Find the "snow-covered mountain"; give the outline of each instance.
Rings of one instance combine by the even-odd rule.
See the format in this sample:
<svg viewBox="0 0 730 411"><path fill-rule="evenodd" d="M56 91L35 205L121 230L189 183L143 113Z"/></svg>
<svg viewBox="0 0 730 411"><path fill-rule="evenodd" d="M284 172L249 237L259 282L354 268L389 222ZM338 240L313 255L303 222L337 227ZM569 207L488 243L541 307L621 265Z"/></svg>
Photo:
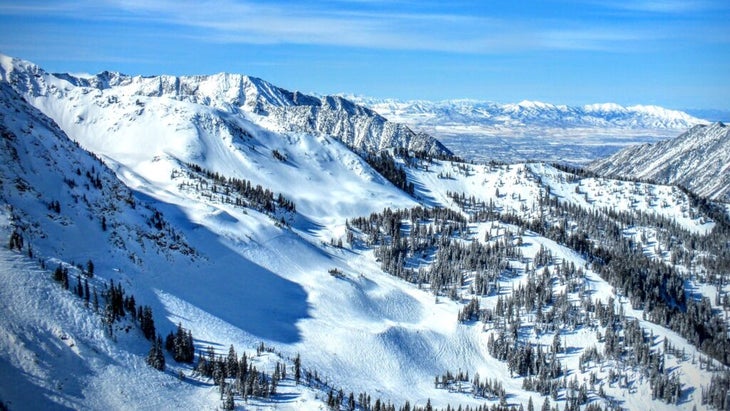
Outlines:
<svg viewBox="0 0 730 411"><path fill-rule="evenodd" d="M612 154L628 145L655 142L674 137L687 129L704 121L682 112L654 106L637 106L625 107L615 104L596 104L581 106L556 105L539 102L525 101L515 104L499 104L490 102L469 100L427 101L404 101L349 97L360 103L369 107L389 119L407 124L415 130L428 133L436 137L462 158L478 161L496 160L501 162L542 161L561 163L583 164Z"/></svg>
<svg viewBox="0 0 730 411"><path fill-rule="evenodd" d="M243 75L222 73L208 76L130 76L114 72L104 72L92 77L77 77L67 74L53 75L45 72L39 67L29 62L2 56L0 60L2 67L0 77L37 99L52 96L62 98L79 89L98 97L111 98L105 101L95 101L99 105L123 105L133 99L135 104L144 104L136 97L156 97L204 105L232 115L240 111L265 118L281 130L311 133L323 133L336 138L358 151L377 151L395 147L424 152L434 155L449 155L449 151L438 141L423 133L416 134L403 124L391 122L371 110L338 96L313 97L296 91L292 92L275 86L261 79Z"/></svg>
<svg viewBox="0 0 730 411"><path fill-rule="evenodd" d="M356 101L369 107L391 120L422 126L461 125L469 125L515 127L526 127L591 128L660 129L682 130L705 122L683 112L655 106L639 105L626 107L612 103L577 106L558 105L534 101L524 101L514 104L499 104L493 102L470 100L425 101L421 100L403 101L387 99L355 98Z"/></svg>
<svg viewBox="0 0 730 411"><path fill-rule="evenodd" d="M674 184L683 186L702 196L726 202L730 201L730 128L719 122L709 125L697 125L688 131L673 139L653 144L648 144L629 147L607 158L597 161L588 167L592 170L605 176L653 180L665 184Z"/></svg>
<svg viewBox="0 0 730 411"><path fill-rule="evenodd" d="M583 176L545 164L480 165L446 160L391 148L377 163L360 150L382 148L381 142L359 146L315 126L291 126L285 114L269 114L287 103L260 102L241 93L242 77L228 75L179 78L179 92L173 77L132 78L106 72L89 78L50 74L29 63L4 58L0 86L0 240L9 246L0 248L0 404L11 409L211 409L231 404L238 409L284 410L433 408L506 410L554 405L562 409L693 409L721 403L730 353L724 308L730 305L721 262L726 258L728 225L721 211L671 186ZM146 340L147 314L131 315L129 296L151 311L156 332L164 338L179 325L192 333L196 357L192 364L174 359L180 344L175 335L164 355ZM356 107L337 109L337 124L354 124L362 111ZM124 289L124 299L109 291L111 282ZM412 195L390 182L405 179ZM99 291L99 307L83 288Z"/></svg>

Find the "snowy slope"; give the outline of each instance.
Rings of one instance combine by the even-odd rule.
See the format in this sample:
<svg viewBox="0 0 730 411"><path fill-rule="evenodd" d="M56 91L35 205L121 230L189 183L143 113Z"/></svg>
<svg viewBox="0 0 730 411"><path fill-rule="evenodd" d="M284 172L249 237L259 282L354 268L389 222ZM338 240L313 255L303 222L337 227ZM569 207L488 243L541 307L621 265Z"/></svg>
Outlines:
<svg viewBox="0 0 730 411"><path fill-rule="evenodd" d="M495 204L499 211L539 219L538 198L550 191L562 201L599 212L608 207L661 215L702 236L714 227L683 195L666 186L638 185L607 179L584 179L542 164L492 166L411 159L405 171L417 190L414 198L396 189L344 144L327 133L292 127L239 101L241 85L203 76L197 84L208 93L165 91L176 78L155 77L142 88L145 80L104 73L90 80L47 74L33 65L4 60L2 88L3 160L1 164L4 214L1 226L3 242L16 230L26 239L22 253L2 251L2 265L3 327L1 375L11 382L0 394L0 400L21 409L74 408L146 408L150 409L213 408L221 403L216 386L168 357L168 371L158 374L143 363L149 346L139 333L118 331L114 343L92 326L97 318L80 301L48 280L50 273L38 266L38 258L48 265L95 260L97 286L113 278L154 310L156 324L163 335L179 323L192 330L199 352L210 346L223 355L230 344L250 351L261 340L281 353L256 357L258 365L270 372L274 361L301 354L305 366L316 371L335 389L362 392L399 404L424 405L429 398L436 406L498 404L499 398L481 398L434 387L434 375L460 369L503 381L511 405L543 402L542 395L522 389L523 377L512 377L507 365L488 354L487 341L496 331L476 322L460 324L455 319L470 296L471 272L455 301L384 273L373 249L359 232L350 244L348 221L388 208L408 208L420 204L458 208L450 194L461 192ZM592 329L562 330L569 349L559 357L581 381L596 373L608 398L629 409L688 409L700 405L700 387L708 383L712 373L687 360L667 355L667 366L682 377L686 392L678 406L652 399L649 384L638 369L626 369L627 385L606 382L611 363L576 372L579 356L589 346L604 347ZM526 263L544 246L559 259L550 264L551 270L564 261L586 269L583 283L589 296L607 303L612 296L628 310L629 304L590 268L583 256L547 238L496 221L471 223L461 241L491 243L505 239L509 230L522 238L522 258L510 262L516 274L499 278L497 294L482 297L482 306L493 307L526 279ZM230 187L196 173L191 164L231 178L244 179L292 199L297 210L266 212L232 201ZM239 409L322 409L327 388L296 386L288 379L275 399L239 405ZM629 313L693 356L699 352L682 337L642 320L640 310ZM538 332L527 315L523 334L531 342L549 345L554 334ZM40 292L70 310L37 307L30 303ZM59 390L57 369L79 364ZM663 241L649 229L638 228L633 236L645 231L652 242ZM163 229L154 228L155 211L162 212ZM68 354L65 336L70 337L79 353ZM58 346L63 354L45 354L48 346ZM112 230L104 231L99 219L103 214ZM60 201L60 212L49 210L51 201ZM186 384L176 380L179 370L189 379ZM231 93L231 100L206 99ZM34 365L35 355L52 358ZM594 394L590 396L598 405L607 403ZM20 349L13 348L19 340L29 341ZM30 243L35 258L25 258ZM556 404L566 403L564 391ZM44 401L27 402L36 395ZM78 181L73 188L64 180Z"/></svg>
<svg viewBox="0 0 730 411"><path fill-rule="evenodd" d="M30 253L34 253L43 265L53 267L62 261L57 258L63 256L66 262L77 261L83 264L90 258L97 262L97 270L108 273L112 270L146 272L154 260L170 263L196 260L196 253L168 224L163 230L153 230L148 224L155 210L135 196L97 159L79 149L53 122L28 104L4 82L0 84L1 105L0 126L3 148L0 152L1 200L3 205L0 227L3 238L8 238L12 231L21 235ZM150 372L142 356L149 345L138 335L120 334L118 346L105 336L99 317L51 280L50 272L25 254L12 253L4 247L0 253L2 282L1 349L0 395L9 409L82 409L163 407L167 398L171 398L170 408L201 403L198 396L188 396L191 390L165 375ZM102 291L98 277L90 280L92 289ZM59 211L50 209L51 202L59 203ZM102 230L102 217L108 229ZM76 275L69 281L76 285Z"/></svg>
<svg viewBox="0 0 730 411"><path fill-rule="evenodd" d="M0 55L1 67L0 78L11 83L21 92L38 99L53 97L76 100L78 105L121 108L133 101L139 114L143 113L145 101L151 98L158 100L171 100L209 107L216 117L250 114L281 130L322 134L333 136L358 151L376 151L396 147L436 154L449 154L448 150L437 141L427 135L414 133L405 125L388 121L371 110L338 96L315 97L279 88L263 80L248 76L223 73L207 76L174 77L170 76L134 77L112 72L104 72L89 78L79 78L67 74L51 75L32 63ZM77 116L70 121L84 122L84 113L78 110L67 115Z"/></svg>
<svg viewBox="0 0 730 411"><path fill-rule="evenodd" d="M722 123L716 123L707 126L698 125L674 139L654 144L629 147L610 157L591 163L590 169L603 175L652 180L667 184L677 184L685 187L702 196L717 200L730 201L730 129Z"/></svg>
<svg viewBox="0 0 730 411"><path fill-rule="evenodd" d="M492 204L502 212L536 218L540 213L537 200L548 191L567 203L600 213L610 210L617 211L633 211L662 217L675 221L690 232L705 233L712 230L714 223L703 216L696 208L691 206L687 195L673 186L642 183L634 183L606 178L581 178L548 165L540 163L501 165L477 165L448 162L436 162L428 167L427 171L417 168L408 170L419 187L424 187L416 195L434 205L456 208L457 204L447 193L465 193L481 201Z"/></svg>
<svg viewBox="0 0 730 411"><path fill-rule="evenodd" d="M336 141L299 133L276 135L245 122L251 141L263 154L247 145L242 147L217 143L223 133L198 134L180 142L159 137L161 148L149 151L139 139L131 144L121 143L119 134L108 136L119 145L119 152L110 149L110 142L94 141L91 132L79 140L95 147L125 182L140 192L161 202L157 205L178 225L200 255L195 261L181 262L153 255L141 257L138 266L121 257L96 255L98 276L120 280L132 285L136 295L169 320L168 328L178 321L194 331L199 343L224 348L231 343L251 347L258 339L275 344L289 354L304 352L308 364L351 390L369 390L392 400L440 398L439 403L447 403L446 394L433 390L430 376L447 368L447 364L459 363L464 367L484 355L483 351L469 346L475 344L450 322L457 308L455 303L434 305L432 297L382 275L372 257L348 258L349 254L320 245L344 228L345 219L389 207L404 207L416 204L372 172L362 160ZM171 177L173 169L182 169L181 160L169 153L199 162L220 172L229 172L285 189L285 193L296 201L299 214L294 219L292 231L278 227L268 216L217 202L180 188L179 179ZM65 231L47 229L35 252L83 261L91 252L77 246L82 239L65 240ZM38 177L55 175L59 180L74 170L74 166L38 170ZM11 203L16 207L41 212L35 217L44 228L45 206ZM353 281L341 281L326 274L334 266L354 276ZM273 158L264 144L275 144L288 157L285 163ZM101 228L84 227L86 238L105 237ZM95 253L105 253L100 239L87 243ZM201 158L195 156L199 149L188 150L193 143L205 146L207 155ZM100 378L107 390L114 381L94 372L92 378ZM48 190L41 180L30 183L43 193ZM371 377L387 369L390 381ZM416 360L416 347L429 359L423 362ZM58 401L80 401L74 392ZM44 136L50 146L63 136ZM401 346L400 340L413 340L415 346ZM62 215L69 215L67 202L62 201ZM104 408L93 403L83 402L84 406ZM20 107L42 118L36 110ZM135 213L127 209L124 219ZM23 125L28 121L13 115ZM56 157L74 157L70 152ZM414 385L413 389L404 392L403 387ZM67 140L64 145L74 148L74 144ZM246 301L245 309L241 310L240 301ZM257 161L256 168L246 161Z"/></svg>
<svg viewBox="0 0 730 411"><path fill-rule="evenodd" d="M274 342L291 355L300 350L316 354L311 345L319 344L321 323L328 324L347 304L331 305L328 290L334 286L336 296L358 295L354 305L367 315L359 325L382 322L383 310L377 308L378 295L400 296L400 289L368 281L366 290L331 279L326 270L338 262L311 244L320 244L316 233L334 217L339 225L345 220L336 213L311 222L304 213L294 218L295 226L312 236L309 241L277 225L271 218L252 210L219 203L180 188L167 167L182 167L179 161L150 159L160 170L122 149L120 158L141 169L151 168L149 181L112 159L105 159L137 192L127 189L108 168L71 141L53 122L27 103L2 81L3 167L3 204L13 212L4 217L3 238L9 238L11 230L19 230L27 246L48 265L64 262L95 260L98 281L113 279L122 283L157 313L157 327L163 334L179 322L194 331L201 350L209 344L222 351L230 344L249 349L258 341ZM11 382L1 396L15 408L45 409L63 406L94 409L117 408L180 409L185 404L201 404L199 408L214 407L218 401L210 384L185 386L178 394L173 370L166 376L155 374L142 364L148 346L138 338L115 346L101 361L87 352L86 346L109 345L94 314L70 313L85 322L84 329L70 328L65 313L33 311L34 318L23 314L24 302L19 313L5 308L3 317L22 326L9 328L3 373ZM292 134L286 143L297 150L285 164L273 158L267 150L262 175L269 175L276 164L280 173L275 176L280 185L298 178L313 190L297 190L302 212L320 214L328 193L334 212L340 207L346 215L358 215L393 204L404 206L414 204L366 166L360 158L335 141L308 135ZM34 372L40 380L38 387L14 393L15 379L28 365L24 358L38 354L46 344L58 344L66 334L85 341L79 365L71 364L70 375L57 385L57 370L70 365L71 359L51 361ZM13 276L27 271L34 276L28 295L16 297L25 300L40 298L33 292L40 286L53 290L50 274L17 257L2 256L9 262L2 275ZM195 246L186 252L186 242L170 248L165 241L167 232L158 233L146 223L154 211L143 204L151 199L180 230L171 232L176 239L181 232ZM296 399L276 405L282 409L303 409L300 400L318 409L320 401L300 388L285 396ZM359 196L337 195L333 173L349 174L351 185L345 179L340 190L357 190ZM87 187L85 173L94 167L103 188ZM356 351L363 346L345 328L345 345ZM20 355L8 347L20 338L30 340ZM332 359L326 353L322 359L310 354L305 361L325 369L321 363ZM118 390L122 379L131 383L120 398L104 392ZM149 378L131 379L126 376L141 366ZM359 378L344 379L337 373L329 374L357 389ZM363 373L359 367L347 363L346 371L354 376ZM12 293L15 282L5 281L2 291ZM60 202L60 212L49 211L50 203ZM109 231L102 229L101 216L105 216ZM297 283L266 269L272 267ZM27 402L37 394L45 401ZM167 396L176 396L176 402L163 402ZM282 173L286 168L297 168L300 172ZM54 337L47 334L46 329L58 329ZM118 364L116 372L109 368L110 361ZM168 187L158 184L164 174ZM36 318L50 317L46 325ZM372 192L362 188L370 181ZM326 173L326 164L336 164ZM357 355L347 355L359 363ZM82 390L86 385L96 392ZM307 318L311 326L301 325ZM65 183L76 178L77 184Z"/></svg>

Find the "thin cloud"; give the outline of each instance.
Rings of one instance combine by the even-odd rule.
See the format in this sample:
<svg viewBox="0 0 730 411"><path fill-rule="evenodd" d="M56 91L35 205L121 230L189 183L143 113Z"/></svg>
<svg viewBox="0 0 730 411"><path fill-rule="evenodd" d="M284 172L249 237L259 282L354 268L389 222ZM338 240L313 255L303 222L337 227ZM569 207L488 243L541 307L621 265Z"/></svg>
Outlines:
<svg viewBox="0 0 730 411"><path fill-rule="evenodd" d="M574 22L537 20L503 19L447 13L425 13L396 10L378 10L329 9L310 4L306 6L227 1L187 1L109 0L105 2L94 1L45 4L0 5L0 14L34 15L38 13L80 19L131 22L150 26L164 24L186 28L177 36L218 43L319 45L391 50L431 51L480 54L536 50L622 51L627 44L654 40L655 35L648 30L625 33L620 27L580 27L568 29L563 27L574 26ZM629 2L636 10L681 10L684 5L704 2L664 0Z"/></svg>
<svg viewBox="0 0 730 411"><path fill-rule="evenodd" d="M567 39L568 31L561 34L536 28L534 22L510 21L491 18L448 14L333 10L323 10L310 7L304 8L292 6L285 9L274 5L226 2L213 5L203 2L154 2L131 0L117 3L125 10L134 11L147 18L171 24L203 29L199 36L207 41L235 43L274 44L309 44L339 46L351 46L375 49L400 50L416 50L463 53L488 53L540 49L604 50L609 47L608 39L590 42ZM594 39L583 31L580 36Z"/></svg>
<svg viewBox="0 0 730 411"><path fill-rule="evenodd" d="M644 12L662 14L678 14L702 12L727 7L716 1L698 0L640 0L638 1L605 1L600 3L596 2L596 4L601 4L608 7L621 10Z"/></svg>
<svg viewBox="0 0 730 411"><path fill-rule="evenodd" d="M601 27L595 27L588 29L570 29L550 30L543 33L541 39L547 47L566 50L587 50L611 52L628 52L641 51L645 46L640 47L636 44L667 40L668 36L663 32L655 30L632 30Z"/></svg>

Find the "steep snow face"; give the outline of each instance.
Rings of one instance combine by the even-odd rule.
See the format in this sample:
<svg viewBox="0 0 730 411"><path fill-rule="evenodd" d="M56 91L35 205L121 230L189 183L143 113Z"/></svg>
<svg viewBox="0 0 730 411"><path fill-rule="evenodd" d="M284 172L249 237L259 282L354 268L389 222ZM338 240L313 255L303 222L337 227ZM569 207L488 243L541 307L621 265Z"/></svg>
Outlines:
<svg viewBox="0 0 730 411"><path fill-rule="evenodd" d="M279 88L261 79L244 75L223 73L206 76L130 76L113 72L103 72L93 77L78 77L68 74L50 74L29 62L2 56L0 60L0 78L13 84L21 93L33 98L63 97L72 94L92 94L106 99L105 105L115 107L119 101L133 97L143 100L174 100L211 108L230 114L250 114L280 131L300 132L322 134L332 136L359 152L372 152L392 148L403 148L438 155L450 154L449 150L436 140L426 134L413 132L405 125L391 122L369 109L337 96L316 97Z"/></svg>
<svg viewBox="0 0 730 411"><path fill-rule="evenodd" d="M113 127L90 104L83 113L92 125L65 124L98 152L117 174L72 141L52 120L26 102L6 81L0 82L0 205L0 234L5 244L13 231L24 238L24 251L32 244L34 260L5 250L0 254L3 302L0 331L0 400L14 409L52 409L62 407L91 409L152 408L158 409L215 408L220 400L210 386L177 382L177 371L190 375L191 367L171 365L168 375L149 369L143 362L149 345L136 334L118 330L118 345L103 335L98 317L48 279L51 275L34 263L36 257L52 268L61 262L71 267L71 282L75 285L77 271L73 264L93 260L97 271L90 285L101 292L101 281L112 279L154 310L157 330L164 335L180 322L194 331L199 348L211 345L223 352L231 344L248 349L260 340L275 344L289 355L307 351L307 367L317 367L355 390L363 386L358 378L349 379L342 376L363 375L363 359L354 352L363 349L351 329L381 327L384 314L397 321L415 321L414 317L378 308L384 296L419 305L393 281L362 280L363 284L342 282L326 274L332 266L343 268L344 255L330 256L323 250L329 223L344 227L344 219L389 207L406 207L416 204L371 170L358 156L332 138L295 133L279 134L261 129L244 120L232 130L251 134L232 136L225 122L217 123L204 111L183 112L207 120L197 123L204 132L188 135L173 122L167 134L164 127L138 126L128 119ZM285 187L296 201L300 213L290 218L295 228L287 230L259 212L198 195L198 190L184 190L174 172L183 170L185 160L194 160L219 172ZM277 409L320 409L322 393L310 393L291 384L288 396L298 401L277 404ZM353 352L343 351L345 372L331 364L332 357L318 345L333 334ZM337 327L334 319L344 312L359 312L360 322ZM371 346L382 351L389 340L374 338ZM270 144L278 148L285 161L273 158ZM192 103L174 101L175 109L190 108ZM358 270L369 273L377 264L369 262ZM148 142L144 137L149 130L161 132ZM39 308L40 301L60 305ZM116 176L135 189L130 191ZM134 118L144 124L144 116Z"/></svg>
<svg viewBox="0 0 730 411"><path fill-rule="evenodd" d="M606 159L599 160L590 165L590 169L605 176L618 176L653 180L667 184L679 184L702 196L721 201L730 201L730 129L722 123L715 123L709 126L698 125L674 139L654 144L647 144L627 148Z"/></svg>
<svg viewBox="0 0 730 411"><path fill-rule="evenodd" d="M119 181L116 176L103 162L82 150L51 120L34 108L30 107L6 82L0 82L0 100L3 106L0 112L0 129L2 149L0 153L0 175L3 181L0 197L15 210L16 216L29 240L45 248L45 252L52 254L62 253L64 245L46 241L50 230L59 230L71 242L77 244L71 257L77 261L84 261L108 247L113 253L133 261L142 261L151 248L157 253L165 254L170 258L194 258L195 252L161 216L156 216L156 210L145 202L139 202L130 189ZM158 222L156 229L150 230L153 219Z"/></svg>

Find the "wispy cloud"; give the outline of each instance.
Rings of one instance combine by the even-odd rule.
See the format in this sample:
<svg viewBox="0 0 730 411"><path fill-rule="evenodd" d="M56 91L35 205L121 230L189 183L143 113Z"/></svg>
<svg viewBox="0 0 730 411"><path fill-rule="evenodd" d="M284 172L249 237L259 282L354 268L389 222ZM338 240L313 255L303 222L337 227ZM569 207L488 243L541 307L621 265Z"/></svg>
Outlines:
<svg viewBox="0 0 730 411"><path fill-rule="evenodd" d="M719 6L718 2L707 1L703 0L650 0L622 1L606 1L602 3L607 6L619 9L635 11L669 14L699 12L713 9Z"/></svg>
<svg viewBox="0 0 730 411"><path fill-rule="evenodd" d="M33 14L56 15L77 19L98 19L132 21L138 24L178 26L179 37L194 38L208 42L254 44L289 44L339 46L395 50L421 50L463 53L492 53L541 49L611 51L625 50L628 42L655 41L659 30L629 30L609 25L597 27L593 24L575 27L580 22L464 15L451 12L436 13L420 11L412 5L405 7L348 7L341 2L334 9L329 1L326 6L316 4L278 3L274 2L265 4L246 1L181 1L117 0L87 1L73 2L0 4L0 14L29 15ZM704 1L644 0L643 1L610 3L612 7L648 11L677 12L701 5ZM381 0L350 0L343 3L370 4Z"/></svg>
<svg viewBox="0 0 730 411"><path fill-rule="evenodd" d="M594 27L589 29L582 28L550 30L543 33L541 39L547 47L566 50L587 50L611 52L630 52L641 51L644 47L637 45L641 43L664 40L668 37L666 33L651 30L631 29L619 29L611 27Z"/></svg>

